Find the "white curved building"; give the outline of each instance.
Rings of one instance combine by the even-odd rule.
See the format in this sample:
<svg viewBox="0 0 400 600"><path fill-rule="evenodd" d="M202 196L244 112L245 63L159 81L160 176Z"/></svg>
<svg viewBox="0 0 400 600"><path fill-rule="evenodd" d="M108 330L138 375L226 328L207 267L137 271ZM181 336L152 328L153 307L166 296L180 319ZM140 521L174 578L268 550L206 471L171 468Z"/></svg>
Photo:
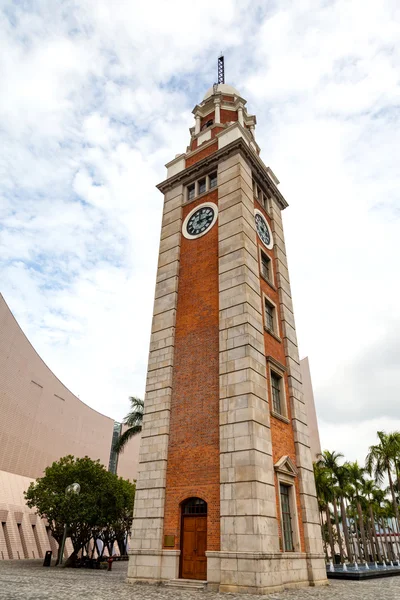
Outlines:
<svg viewBox="0 0 400 600"><path fill-rule="evenodd" d="M68 454L78 457L88 456L109 467L114 424L114 420L89 407L65 387L39 356L21 329L0 293L0 514L1 521L0 534L0 559L39 558L49 549L56 550L56 542L47 535L46 526L25 504L23 493L34 479L43 475L44 469L55 461ZM136 479L139 441L139 436L132 440L118 462L118 475L131 480Z"/></svg>

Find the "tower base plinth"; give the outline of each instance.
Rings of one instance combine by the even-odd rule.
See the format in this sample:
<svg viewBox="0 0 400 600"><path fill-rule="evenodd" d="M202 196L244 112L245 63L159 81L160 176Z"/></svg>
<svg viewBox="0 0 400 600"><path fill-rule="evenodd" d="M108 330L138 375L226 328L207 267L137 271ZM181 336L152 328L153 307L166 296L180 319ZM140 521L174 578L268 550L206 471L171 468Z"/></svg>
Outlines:
<svg viewBox="0 0 400 600"><path fill-rule="evenodd" d="M292 553L277 553L225 552L207 551L207 589L228 593L237 593L263 595L275 592L279 592L286 588L297 588L311 586L327 585L326 571L324 555L320 554ZM127 583L143 583L158 584L179 578L179 550L135 550L130 552L130 558Z"/></svg>

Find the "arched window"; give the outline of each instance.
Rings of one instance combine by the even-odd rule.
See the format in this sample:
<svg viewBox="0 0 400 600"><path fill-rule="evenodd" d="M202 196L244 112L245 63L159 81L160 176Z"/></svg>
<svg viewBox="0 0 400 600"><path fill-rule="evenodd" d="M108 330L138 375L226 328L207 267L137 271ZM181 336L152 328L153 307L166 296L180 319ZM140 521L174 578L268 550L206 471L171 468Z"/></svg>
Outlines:
<svg viewBox="0 0 400 600"><path fill-rule="evenodd" d="M214 123L213 119L211 119L209 120L205 123L202 125L201 130L203 130L209 127Z"/></svg>
<svg viewBox="0 0 400 600"><path fill-rule="evenodd" d="M207 515L207 503L203 500L199 498L190 498L184 502L182 507L182 511L184 515Z"/></svg>

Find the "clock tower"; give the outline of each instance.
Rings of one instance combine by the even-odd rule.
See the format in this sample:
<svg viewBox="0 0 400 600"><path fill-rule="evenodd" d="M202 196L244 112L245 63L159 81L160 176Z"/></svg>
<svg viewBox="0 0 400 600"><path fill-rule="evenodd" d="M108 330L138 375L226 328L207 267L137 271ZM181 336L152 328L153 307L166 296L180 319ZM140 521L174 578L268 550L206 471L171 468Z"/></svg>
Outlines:
<svg viewBox="0 0 400 600"><path fill-rule="evenodd" d="M288 206L278 187L279 182L271 169L262 162L255 134L256 117L247 112L246 102L235 88L222 82L210 88L193 111L195 123L190 130L190 144L186 151L167 164L167 177L157 188L165 194L148 368L144 415L128 577L129 582L169 583L173 580L193 580L219 591L263 594L290 586L319 585L327 583L300 370L281 211Z"/></svg>

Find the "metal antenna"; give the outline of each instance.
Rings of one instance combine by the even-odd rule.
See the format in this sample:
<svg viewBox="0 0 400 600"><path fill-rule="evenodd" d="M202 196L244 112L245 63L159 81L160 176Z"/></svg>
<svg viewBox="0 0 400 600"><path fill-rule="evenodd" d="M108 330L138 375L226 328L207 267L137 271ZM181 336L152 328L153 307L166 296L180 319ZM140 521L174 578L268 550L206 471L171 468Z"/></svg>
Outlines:
<svg viewBox="0 0 400 600"><path fill-rule="evenodd" d="M218 59L218 84L224 84L225 82L224 62L224 57L222 54Z"/></svg>

